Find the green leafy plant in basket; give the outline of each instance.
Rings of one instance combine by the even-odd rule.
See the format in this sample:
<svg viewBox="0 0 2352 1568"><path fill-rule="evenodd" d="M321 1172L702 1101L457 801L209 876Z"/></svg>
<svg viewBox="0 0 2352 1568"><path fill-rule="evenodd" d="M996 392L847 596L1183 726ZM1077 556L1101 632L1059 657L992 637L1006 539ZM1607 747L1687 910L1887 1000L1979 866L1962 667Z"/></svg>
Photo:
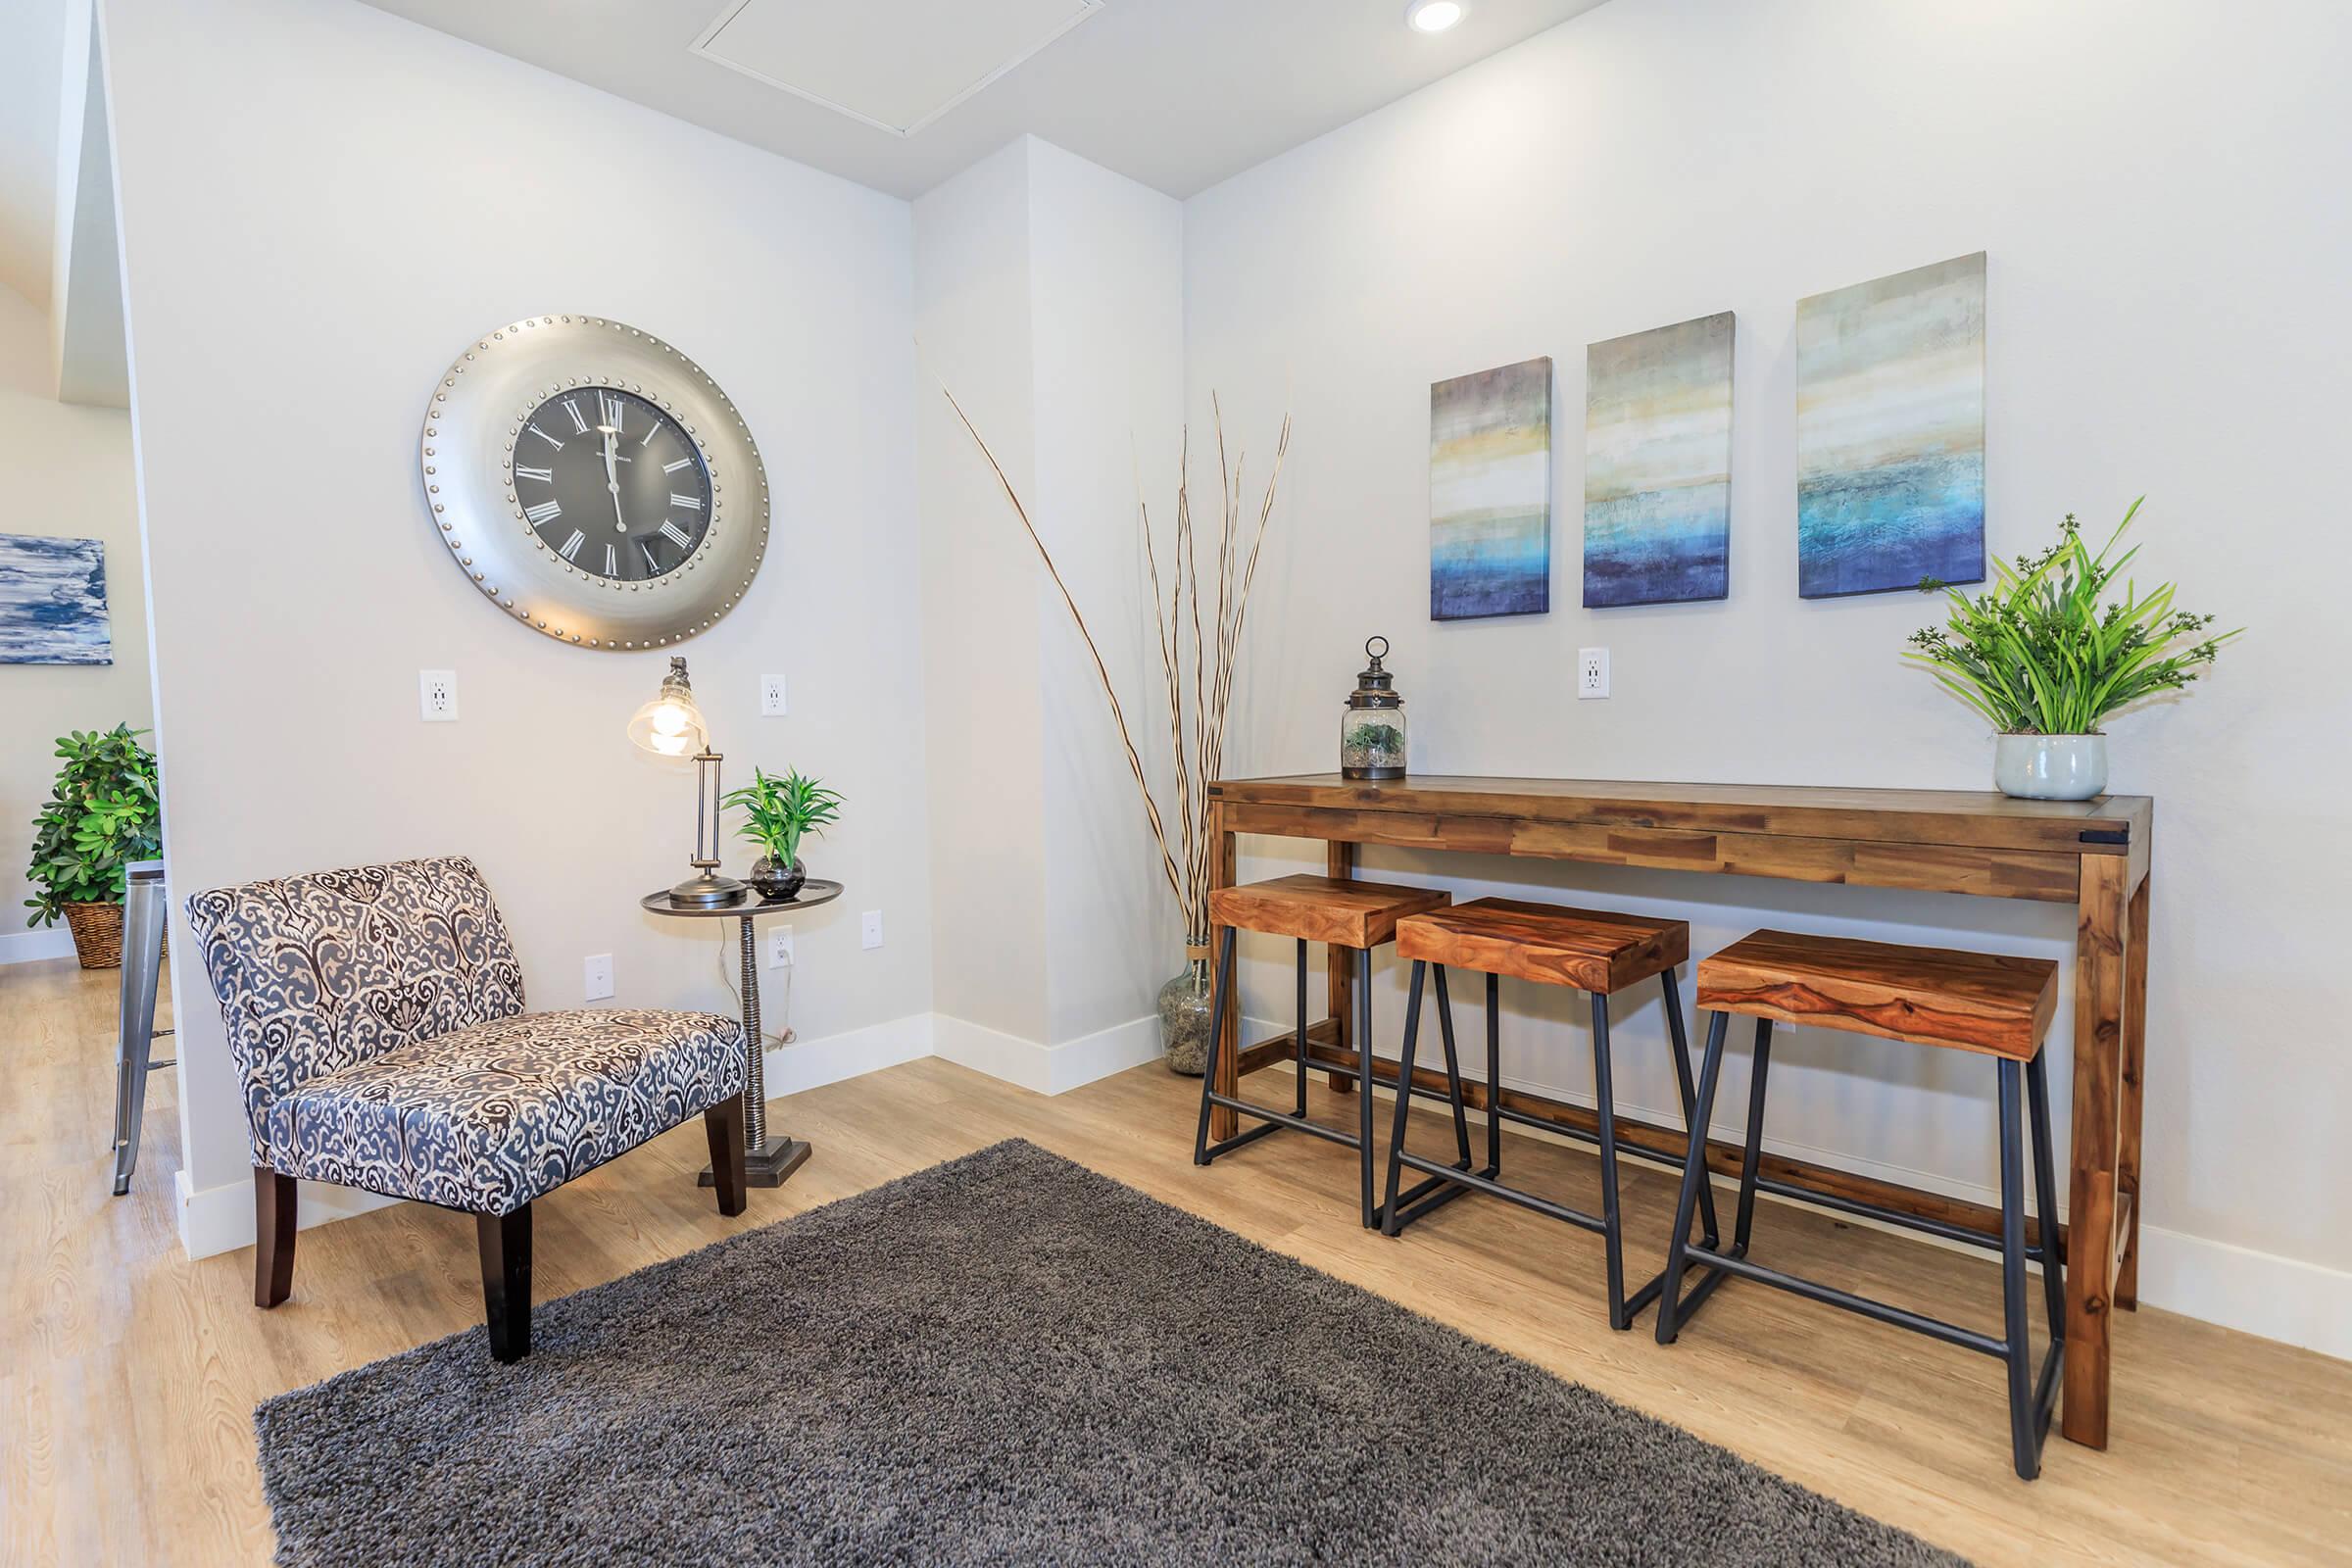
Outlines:
<svg viewBox="0 0 2352 1568"><path fill-rule="evenodd" d="M762 848L762 857L748 880L764 899L789 898L797 894L807 875L798 856L803 839L837 823L843 797L794 768L780 778L756 769L754 782L724 796L724 805L745 812L737 833Z"/></svg>
<svg viewBox="0 0 2352 1568"><path fill-rule="evenodd" d="M50 797L33 821L34 835L26 875L35 895L25 901L34 928L52 924L73 906L120 905L124 897L126 864L160 855L160 806L157 759L126 723L105 732L74 732L57 740L55 755L63 760Z"/></svg>
<svg viewBox="0 0 2352 1568"><path fill-rule="evenodd" d="M2105 546L2093 553L2071 513L2062 522L2059 539L2037 556L1994 564L1995 582L1974 596L1930 579L1921 590L1946 594L1947 624L1916 632L1904 657L1928 667L1945 689L1987 720L2003 739L1997 772L2003 790L2038 798L2082 799L2105 787L2102 724L2120 710L2160 693L2184 689L2213 663L2222 645L2241 634L2209 635L2215 616L2175 610L2175 584L2161 583L2142 596L2127 573L2138 547L2115 553L2145 498L2134 502ZM2048 768L2058 739L2080 743L2084 760L2074 787L2048 777L2020 785L2017 767ZM2017 737L2045 738L2028 747L2014 743Z"/></svg>

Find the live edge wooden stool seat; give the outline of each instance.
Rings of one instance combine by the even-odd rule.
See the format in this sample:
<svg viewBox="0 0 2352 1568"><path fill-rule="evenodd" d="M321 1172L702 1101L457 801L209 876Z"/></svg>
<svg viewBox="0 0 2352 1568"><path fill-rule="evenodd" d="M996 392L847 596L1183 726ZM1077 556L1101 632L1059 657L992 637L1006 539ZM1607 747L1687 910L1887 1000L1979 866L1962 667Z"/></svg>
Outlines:
<svg viewBox="0 0 2352 1568"><path fill-rule="evenodd" d="M1362 1222L1367 1229L1377 1225L1372 1155L1371 950L1393 941L1400 919L1448 905L1448 892L1302 874L1211 891L1210 915L1220 934L1209 1016L1212 1020L1195 1151L1196 1164L1206 1165L1215 1157L1286 1127L1358 1150ZM1231 990L1238 931L1294 938L1297 952L1296 1102L1287 1113L1214 1092ZM1352 1135L1306 1119L1308 1020L1306 1014L1307 949L1310 941L1355 952L1354 1019L1350 1033L1358 1054L1354 1068L1327 1068L1355 1079L1358 1124ZM1220 1104L1262 1123L1213 1145L1207 1139L1211 1108ZM1454 1108L1464 1167L1469 1159L1467 1130L1457 1099Z"/></svg>
<svg viewBox="0 0 2352 1568"><path fill-rule="evenodd" d="M1464 1095L1452 1048L1450 1010L1444 984L1446 964L1483 972L1487 977L1487 1163L1481 1171L1446 1167L1405 1149L1409 1101L1399 1094L1390 1149L1383 1229L1391 1237L1446 1200L1474 1190L1603 1236L1609 1323L1621 1331L1663 1288L1663 1273L1627 1298L1624 1283L1608 1009L1609 996L1655 977L1661 980L1680 1097L1687 1122L1693 1103L1692 1076L1675 968L1689 957L1689 925L1680 920L1583 910L1502 899L1487 899L1406 918L1396 928L1398 956L1413 961L1398 1084L1413 1080L1424 970L1436 965L1441 1025L1446 1035L1447 1088L1457 1101ZM1506 1108L1499 1094L1499 980L1502 976L1584 991L1591 996L1597 1106L1595 1131L1590 1134ZM1601 1212L1595 1216L1500 1182L1500 1123L1504 1118L1597 1142L1601 1157ZM1419 1201L1398 1190L1405 1165L1426 1173L1444 1190ZM1710 1247L1718 1239L1711 1196L1703 1195L1704 1236Z"/></svg>
<svg viewBox="0 0 2352 1568"><path fill-rule="evenodd" d="M1676 1279L1688 1260L1714 1271L1685 1298L1662 1299L1655 1337L1665 1346L1721 1279L1733 1274L1999 1358L2006 1365L2014 1462L2020 1477L2034 1478L2062 1372L2066 1330L2063 1249L2057 1245L2050 1115L2042 1043L2055 1008L2057 964L2047 960L1766 931L1755 932L1698 964L1697 1005L1712 1012L1692 1125L1706 1127L1720 1075L1729 1016L1738 1013L1757 1019L1735 1238L1728 1250L1684 1240L1693 1200L1706 1189L1704 1140L1691 1140L1666 1269ZM1998 1243L1976 1232L1856 1200L1804 1192L1757 1175L1773 1023L1796 1023L1989 1055L1997 1064L2002 1221ZM1746 1257L1756 1192L1771 1192L1971 1245L1997 1246L2003 1260L2004 1329L1998 1338L1759 1265ZM2027 1261L2040 1262L2052 1344L2035 1380L2027 1308ZM2031 1118L2037 1234L2027 1244L2019 1092L2022 1075Z"/></svg>

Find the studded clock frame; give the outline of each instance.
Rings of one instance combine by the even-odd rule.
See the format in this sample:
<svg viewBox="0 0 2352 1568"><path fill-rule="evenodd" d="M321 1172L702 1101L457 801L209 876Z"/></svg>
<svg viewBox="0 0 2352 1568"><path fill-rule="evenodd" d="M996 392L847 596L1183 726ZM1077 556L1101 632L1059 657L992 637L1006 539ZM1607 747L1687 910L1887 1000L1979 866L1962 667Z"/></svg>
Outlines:
<svg viewBox="0 0 2352 1568"><path fill-rule="evenodd" d="M555 314L515 322L482 336L450 365L431 398L419 442L421 476L437 534L479 592L530 628L569 645L618 651L667 648L708 629L743 599L763 560L769 529L769 488L757 446L734 405L699 366L664 341L623 323L590 316ZM539 538L514 491L515 445L531 414L551 396L595 386L630 392L661 408L697 448L710 479L711 513L705 535L683 563L659 578L640 581L608 580L566 562Z"/></svg>

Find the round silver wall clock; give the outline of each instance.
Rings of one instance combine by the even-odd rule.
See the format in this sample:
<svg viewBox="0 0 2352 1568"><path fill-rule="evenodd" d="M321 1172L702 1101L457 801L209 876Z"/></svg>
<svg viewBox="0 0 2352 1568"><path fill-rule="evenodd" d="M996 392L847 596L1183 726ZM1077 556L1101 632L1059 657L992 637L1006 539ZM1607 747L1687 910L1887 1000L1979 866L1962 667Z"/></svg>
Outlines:
<svg viewBox="0 0 2352 1568"><path fill-rule="evenodd" d="M560 314L515 322L476 340L451 365L431 398L420 441L422 479L436 532L479 593L533 629L571 645L638 651L673 645L712 625L742 599L764 556L769 524L768 488L757 447L734 406L699 366L652 334L601 318Z"/></svg>

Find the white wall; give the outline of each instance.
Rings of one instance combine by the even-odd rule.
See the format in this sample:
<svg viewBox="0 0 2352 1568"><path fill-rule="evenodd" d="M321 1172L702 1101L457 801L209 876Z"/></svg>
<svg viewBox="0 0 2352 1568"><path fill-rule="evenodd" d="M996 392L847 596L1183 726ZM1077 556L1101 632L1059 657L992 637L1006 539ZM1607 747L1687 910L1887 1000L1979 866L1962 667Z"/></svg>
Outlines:
<svg viewBox="0 0 2352 1568"><path fill-rule="evenodd" d="M918 333L923 357L919 432L938 1009L943 1053L1045 1089L1157 1050L1152 995L1182 964L1179 925L1092 660L985 459L941 393L951 389L1004 466L1091 625L1140 751L1164 759L1167 747L1136 506L1139 483L1170 527L1182 404L1182 214L1179 203L1033 137L1021 137L915 203Z"/></svg>
<svg viewBox="0 0 2352 1568"><path fill-rule="evenodd" d="M1020 554L1000 485L941 392L952 388L1017 490L1033 496L1036 478L1034 356L1030 319L1029 146L1014 141L913 204L918 370L913 388L918 459L927 748L936 1006L944 1015L1024 1042L1046 1038L1045 820L1037 783L1043 729L1037 565Z"/></svg>
<svg viewBox="0 0 2352 1568"><path fill-rule="evenodd" d="M30 821L50 791L58 764L49 742L70 730L107 729L123 720L145 729L151 720L145 613L128 415L120 411L61 404L53 394L48 326L44 315L16 290L0 283L0 484L15 501L0 517L0 532L100 539L104 544L114 663L102 667L0 663L0 712L6 715L6 742L0 749L0 962L72 951L63 924L27 935L25 868L32 835Z"/></svg>
<svg viewBox="0 0 2352 1568"><path fill-rule="evenodd" d="M685 873L692 776L630 749L623 724L659 682L665 661L561 647L491 612L446 558L423 509L414 452L420 412L442 367L476 334L530 313L603 313L664 336L725 386L759 439L776 500L773 540L756 589L724 622L684 649L733 778L796 763L847 795L844 825L805 852L812 869L850 884L845 903L800 918L792 1024L812 1040L929 1013L931 929L911 434L915 384L907 206L344 0L104 0L144 513L152 570L172 881L176 892L379 858L461 851L480 861L514 930L534 1005L578 1004L583 956L613 955L620 1003L731 1007L725 934L643 915L636 898ZM175 977L189 1184L199 1195L245 1186L248 1156L219 1019L198 967ZM463 721L426 727L416 716L416 670L456 669ZM791 716L757 717L757 679L767 670L791 675ZM858 911L885 910L887 945L860 952Z"/></svg>
<svg viewBox="0 0 2352 1568"><path fill-rule="evenodd" d="M1988 548L2004 557L2036 548L2069 510L2100 529L2144 491L2142 572L2185 579L2183 604L2254 628L2190 696L2116 724L2114 788L2157 798L2142 1296L2352 1354L2352 1196L2335 1153L2352 1097L2337 1037L2348 1007L2340 869L2352 856L2339 601L2352 547L2340 520L2352 153L2336 66L2352 54L2352 15L2321 3L2240 10L2197 4L1620 0L1194 198L1187 206L1188 399L1198 420L1212 387L1247 426L1298 412L1287 501L1264 567L1233 754L1236 773L1331 768L1335 712L1368 633L1391 637L1418 771L1975 788L1988 785L1989 740L1896 654L1936 607L1911 593L1806 603L1794 596L1792 305L1800 296L1984 248L1989 253ZM1584 344L1726 309L1739 314L1730 601L1591 613L1579 609ZM1547 353L1556 360L1554 589L1548 616L1440 625L1427 620L1427 385L1435 379ZM2064 908L1374 851L1372 874L1688 914L1702 952L1763 922L2073 957ZM1803 1032L1777 1053L1771 1129L1783 1148L1966 1192L1991 1183L1990 1074L1981 1062ZM1590 1048L1571 997L1509 989L1505 1077L1576 1095L1590 1086ZM1619 1011L1620 1102L1671 1107L1656 1001ZM1570 701L1576 649L1613 649L1614 697ZM1264 961L1250 970L1251 1011L1284 1011L1280 970ZM1306 861L1272 840L1250 843L1249 875ZM1721 1104L1726 1131L1743 1103L1744 1047ZM1401 988L1383 980L1381 1028L1395 1039Z"/></svg>
<svg viewBox="0 0 2352 1568"><path fill-rule="evenodd" d="M1164 550L1171 540L1183 410L1183 217L1180 203L1054 146L1031 137L1033 320L1037 391L1038 523L1084 613L1122 701L1127 728L1155 782L1173 842L1166 710L1137 510L1141 490ZM1180 911L1157 869L1157 853L1092 660L1059 596L1042 595L1043 768L1050 894L1046 939L1051 981L1047 1039L1057 1045L1129 1024L1152 1009L1157 987L1184 966ZM1032 555L1000 514L996 537ZM1155 1015L1141 1037L1154 1043Z"/></svg>

